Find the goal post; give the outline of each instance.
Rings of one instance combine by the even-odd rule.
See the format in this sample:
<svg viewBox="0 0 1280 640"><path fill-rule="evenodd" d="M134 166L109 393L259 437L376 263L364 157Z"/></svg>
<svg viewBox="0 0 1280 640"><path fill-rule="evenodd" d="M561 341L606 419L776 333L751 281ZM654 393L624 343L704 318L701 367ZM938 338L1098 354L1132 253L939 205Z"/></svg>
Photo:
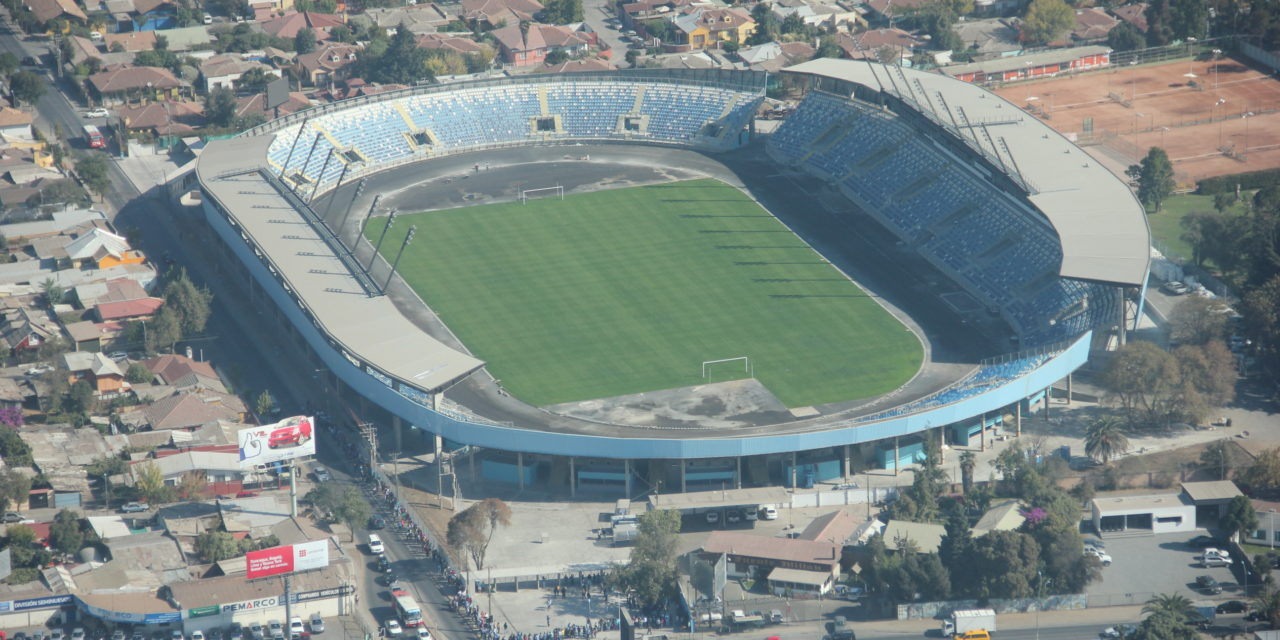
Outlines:
<svg viewBox="0 0 1280 640"><path fill-rule="evenodd" d="M521 189L519 196L522 204L526 204L529 199L540 193L547 192L552 192L562 200L564 199L564 194L563 185L554 185L556 186L528 189Z"/></svg>
<svg viewBox="0 0 1280 640"><path fill-rule="evenodd" d="M750 379L754 377L754 371L749 356L740 356L736 357L704 361L702 361L701 368L702 377L705 381L709 377L710 369L712 365L729 363L741 361L744 367L744 371Z"/></svg>

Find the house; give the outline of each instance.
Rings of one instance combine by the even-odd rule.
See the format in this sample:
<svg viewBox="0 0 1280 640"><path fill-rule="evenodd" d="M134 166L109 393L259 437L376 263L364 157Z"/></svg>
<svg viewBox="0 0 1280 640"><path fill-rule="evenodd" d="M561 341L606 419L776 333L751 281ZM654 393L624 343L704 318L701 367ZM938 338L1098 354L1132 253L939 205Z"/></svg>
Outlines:
<svg viewBox="0 0 1280 640"><path fill-rule="evenodd" d="M31 114L26 111L3 106L0 110L0 135L7 144L16 141L32 142L34 138L31 126L33 119Z"/></svg>
<svg viewBox="0 0 1280 640"><path fill-rule="evenodd" d="M101 303L92 308L98 322L125 322L151 319L164 303L164 299L149 297L135 300Z"/></svg>
<svg viewBox="0 0 1280 640"><path fill-rule="evenodd" d="M695 0L638 0L640 1L622 4L621 20L627 28L635 30L645 22L653 20L664 20L680 11L693 6Z"/></svg>
<svg viewBox="0 0 1280 640"><path fill-rule="evenodd" d="M956 23L953 27L963 43L976 50L975 58L980 59L1009 56L1022 51L1023 47L1018 19L992 18L979 20L968 20Z"/></svg>
<svg viewBox="0 0 1280 640"><path fill-rule="evenodd" d="M311 53L297 56L295 69L307 85L315 87L331 87L338 81L346 77L345 68L356 61L362 47L358 45L333 43L324 43Z"/></svg>
<svg viewBox="0 0 1280 640"><path fill-rule="evenodd" d="M1184 494L1196 507L1195 526L1203 528L1214 526L1225 513L1232 500L1243 494L1234 482L1227 480L1215 481L1183 482L1181 486Z"/></svg>
<svg viewBox="0 0 1280 640"><path fill-rule="evenodd" d="M136 428L149 428L153 430L174 429L192 430L206 423L218 420L244 422L248 412L242 401L237 396L210 391L193 391L164 398L142 408L121 415L120 419L123 424Z"/></svg>
<svg viewBox="0 0 1280 640"><path fill-rule="evenodd" d="M0 233L11 243L19 243L40 237L46 237L55 236L73 228L83 225L106 225L106 216L102 211L89 209L69 209L52 213L51 219L17 223L11 223L0 225Z"/></svg>
<svg viewBox="0 0 1280 640"><path fill-rule="evenodd" d="M461 54L483 54L491 51L487 46L469 38L430 33L418 35L415 42L419 48L451 51Z"/></svg>
<svg viewBox="0 0 1280 640"><path fill-rule="evenodd" d="M127 31L129 32L108 33L103 36L104 44L109 52L117 50L128 52L150 51L155 49L157 41L155 31Z"/></svg>
<svg viewBox="0 0 1280 640"><path fill-rule="evenodd" d="M208 389L224 393L226 390L218 374L210 363L195 360L182 355L166 354L140 362L155 376L160 383L182 390L195 389Z"/></svg>
<svg viewBox="0 0 1280 640"><path fill-rule="evenodd" d="M92 428L78 429L65 424L29 425L18 431L19 437L30 447L34 468L48 479L53 490L52 501L55 507L75 506L92 501L90 482L84 467L98 459L117 456L128 447L127 438L117 435L104 435Z"/></svg>
<svg viewBox="0 0 1280 640"><path fill-rule="evenodd" d="M125 328L125 324L120 322L95 322L89 320L65 324L65 329L71 340L75 351L101 351L109 345L121 335Z"/></svg>
<svg viewBox="0 0 1280 640"><path fill-rule="evenodd" d="M1015 530L1022 526L1026 519L1022 514L1022 506L1017 500L1009 500L989 508L972 528L972 534L975 538L991 531L1004 530L1004 531Z"/></svg>
<svg viewBox="0 0 1280 640"><path fill-rule="evenodd" d="M513 25L494 30L492 34L499 46L499 52L504 62L518 66L535 66L543 63L547 54L556 51L564 52L570 57L585 55L589 50L591 43L590 39L568 27L533 23L523 29L518 25Z"/></svg>
<svg viewBox="0 0 1280 640"><path fill-rule="evenodd" d="M1099 7L1091 7L1086 9L1079 9L1075 10L1076 18L1076 23L1071 33L1071 39L1076 42L1094 42L1106 39L1109 32L1121 22Z"/></svg>
<svg viewBox="0 0 1280 640"><path fill-rule="evenodd" d="M250 96L237 98L236 117L249 119L257 117L265 121L290 114L311 107L311 102L303 92L289 92L287 101L273 109L266 109L265 94L261 93Z"/></svg>
<svg viewBox="0 0 1280 640"><path fill-rule="evenodd" d="M816 518L799 534L798 539L832 543L843 547L851 538L860 525L847 510L836 510Z"/></svg>
<svg viewBox="0 0 1280 640"><path fill-rule="evenodd" d="M243 489L246 473L241 467L238 452L225 452L188 450L179 452L156 452L156 457L150 461L160 472L166 483L172 486L180 486L183 478L193 474L205 480L208 496L219 495L235 495ZM137 469L139 465L134 465L130 470ZM189 498L199 496L183 496Z"/></svg>
<svg viewBox="0 0 1280 640"><path fill-rule="evenodd" d="M450 14L438 5L433 3L420 3L402 7L370 8L365 11L364 16L380 27L391 33L403 25L411 32L418 35L433 33L447 25L451 20Z"/></svg>
<svg viewBox="0 0 1280 640"><path fill-rule="evenodd" d="M139 251L130 249L128 242L124 237L99 228L94 228L63 245L65 253L72 266L78 268L89 266L100 269L127 264L142 264L146 256Z"/></svg>
<svg viewBox="0 0 1280 640"><path fill-rule="evenodd" d="M178 26L177 17L177 4L172 0L133 0L134 10L130 15L133 31L138 32L143 32L168 29Z"/></svg>
<svg viewBox="0 0 1280 640"><path fill-rule="evenodd" d="M905 15L910 15L930 0L869 0L864 4L868 11L868 18L874 23L887 22L891 27L893 18Z"/></svg>
<svg viewBox="0 0 1280 640"><path fill-rule="evenodd" d="M858 12L844 7L834 2L819 0L778 0L770 5L770 11L780 22L785 20L792 15L798 15L806 25L817 27L825 27L834 31L842 27L851 28L865 23Z"/></svg>
<svg viewBox="0 0 1280 640"><path fill-rule="evenodd" d="M293 12L277 18L259 23L259 27L267 34L280 38L293 39L301 29L310 28L315 34L317 41L323 41L328 39L328 29L339 26L346 26L341 16L311 12Z"/></svg>
<svg viewBox="0 0 1280 640"><path fill-rule="evenodd" d="M1119 19L1132 25L1140 32L1145 33L1148 29L1148 23L1145 15L1148 4L1144 2L1138 2L1115 7L1111 9L1111 13Z"/></svg>
<svg viewBox="0 0 1280 640"><path fill-rule="evenodd" d="M80 8L74 0L23 0L26 6L40 23L44 24L56 18L61 18L72 21L76 21L82 24L88 21L87 15Z"/></svg>
<svg viewBox="0 0 1280 640"><path fill-rule="evenodd" d="M233 54L214 55L201 63L199 69L204 83L205 91L209 92L218 87L234 90L236 84L242 75L252 69L260 69L265 73L278 78L283 76L281 71L263 63Z"/></svg>
<svg viewBox="0 0 1280 640"><path fill-rule="evenodd" d="M82 307L89 308L103 302L109 302L135 300L145 298L149 295L143 287L137 281L126 278L114 278L114 279L77 285L72 290L76 299Z"/></svg>
<svg viewBox="0 0 1280 640"><path fill-rule="evenodd" d="M676 44L677 50L686 51L720 47L724 42L732 42L742 44L755 32L756 24L748 12L735 8L717 9L705 8L694 8L675 17L672 21L676 28L675 33L680 40Z"/></svg>
<svg viewBox="0 0 1280 640"><path fill-rule="evenodd" d="M168 98L176 100L182 97L191 95L191 86L178 78L169 70L155 67L130 67L109 70L89 76L87 83L91 94L97 103L109 105L156 100L162 100Z"/></svg>
<svg viewBox="0 0 1280 640"><path fill-rule="evenodd" d="M882 48L887 47L893 50L898 59L909 59L916 50L926 47L925 41L904 30L896 28L881 28L868 30L857 34L839 33L835 38L837 44L847 58L858 60L879 60Z"/></svg>
<svg viewBox="0 0 1280 640"><path fill-rule="evenodd" d="M791 65L811 59L817 51L810 44L803 42L795 42L779 43L774 41L739 50L737 56L753 70L776 71Z"/></svg>
<svg viewBox="0 0 1280 640"><path fill-rule="evenodd" d="M123 107L118 110L121 120L129 131L146 131L155 136L182 136L191 134L206 124L203 104L192 101L163 101Z"/></svg>
<svg viewBox="0 0 1280 640"><path fill-rule="evenodd" d="M767 571L771 591L780 595L787 592L808 592L814 595L824 594L831 590L840 571L841 547L828 541L769 537L726 531L713 531L700 550L700 556L717 562L721 557L726 563L726 572L730 577L749 576L755 571L762 573Z"/></svg>
<svg viewBox="0 0 1280 640"><path fill-rule="evenodd" d="M49 317L48 312L27 307L7 310L4 314L3 339L10 352L14 354L37 349L48 341L61 337L61 331L55 321Z"/></svg>
<svg viewBox="0 0 1280 640"><path fill-rule="evenodd" d="M914 522L899 520L891 520L886 524L882 534L886 549L894 551L901 551L911 548L920 553L933 553L937 551L945 534L945 527L939 524Z"/></svg>
<svg viewBox="0 0 1280 640"><path fill-rule="evenodd" d="M516 26L523 22L533 22L536 15L545 7L537 0L462 0L461 18L474 28L492 29L504 26Z"/></svg>
<svg viewBox="0 0 1280 640"><path fill-rule="evenodd" d="M969 82L1011 81L1031 78L1050 77L1067 72L1102 68L1109 65L1111 48L1099 45L1089 45L1080 47L1047 50L1027 55L993 59L981 62L943 67L940 71L946 75Z"/></svg>
<svg viewBox="0 0 1280 640"><path fill-rule="evenodd" d="M62 357L67 370L71 375L71 383L85 381L93 387L96 394L102 395L118 393L128 388L128 384L125 380L125 374L116 362L98 352L77 351L64 353Z"/></svg>

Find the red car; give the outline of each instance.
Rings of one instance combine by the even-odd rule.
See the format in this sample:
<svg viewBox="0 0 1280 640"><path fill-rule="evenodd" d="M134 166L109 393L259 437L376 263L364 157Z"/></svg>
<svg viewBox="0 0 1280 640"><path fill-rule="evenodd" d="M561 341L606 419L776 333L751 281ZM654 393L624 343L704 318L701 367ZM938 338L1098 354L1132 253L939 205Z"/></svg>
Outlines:
<svg viewBox="0 0 1280 640"><path fill-rule="evenodd" d="M283 447L297 446L310 440L314 432L310 420L306 417L299 416L282 421L278 427L271 431L268 437L268 447L272 449Z"/></svg>

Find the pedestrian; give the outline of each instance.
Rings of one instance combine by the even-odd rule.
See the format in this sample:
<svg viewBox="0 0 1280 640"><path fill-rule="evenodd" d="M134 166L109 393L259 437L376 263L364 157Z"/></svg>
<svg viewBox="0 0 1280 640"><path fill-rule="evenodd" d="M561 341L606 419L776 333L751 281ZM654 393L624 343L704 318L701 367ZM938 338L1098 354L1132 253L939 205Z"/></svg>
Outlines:
<svg viewBox="0 0 1280 640"><path fill-rule="evenodd" d="M547 615L546 618L546 626L549 627L551 626L549 615Z"/></svg>

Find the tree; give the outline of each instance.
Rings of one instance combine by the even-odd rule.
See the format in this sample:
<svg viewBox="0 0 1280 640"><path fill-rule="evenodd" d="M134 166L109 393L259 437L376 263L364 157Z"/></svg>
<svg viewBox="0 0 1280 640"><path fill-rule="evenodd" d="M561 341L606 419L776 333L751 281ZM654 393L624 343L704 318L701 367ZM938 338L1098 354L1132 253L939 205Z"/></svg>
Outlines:
<svg viewBox="0 0 1280 640"><path fill-rule="evenodd" d="M1108 33L1107 44L1114 50L1118 52L1129 51L1139 49L1146 46L1145 35L1130 23L1122 21Z"/></svg>
<svg viewBox="0 0 1280 640"><path fill-rule="evenodd" d="M1153 146L1139 164L1130 166L1126 172L1129 177L1138 183L1138 199L1151 211L1160 212L1164 201L1171 195L1175 186L1173 167L1165 151Z"/></svg>
<svg viewBox="0 0 1280 640"><path fill-rule="evenodd" d="M116 456L108 455L95 459L85 467L86 474L92 478L102 478L105 501L109 504L112 500L112 494L113 486L108 477L125 473L128 466L122 458Z"/></svg>
<svg viewBox="0 0 1280 640"><path fill-rule="evenodd" d="M78 156L76 162L76 172L88 187L100 196L104 196L110 186L109 169L106 155L99 152L88 152Z"/></svg>
<svg viewBox="0 0 1280 640"><path fill-rule="evenodd" d="M1148 600L1142 609L1142 613L1153 615L1166 615L1185 622L1191 620L1196 614L1195 608L1190 600L1182 594L1174 593L1161 593Z"/></svg>
<svg viewBox="0 0 1280 640"><path fill-rule="evenodd" d="M28 503L28 498L32 485L32 479L28 476L11 467L0 472L0 509L7 510L10 503L14 504L19 511L25 508Z"/></svg>
<svg viewBox="0 0 1280 640"><path fill-rule="evenodd" d="M1172 355L1147 341L1131 341L1120 349L1108 364L1100 379L1101 385L1111 398L1119 402L1130 426L1165 426L1176 416L1177 396L1182 386L1180 369L1176 360Z"/></svg>
<svg viewBox="0 0 1280 640"><path fill-rule="evenodd" d="M485 556L489 545L499 526L509 526L511 513L508 505L498 498L488 498L451 517L449 521L446 538L449 545L468 554L477 569L483 569Z"/></svg>
<svg viewBox="0 0 1280 640"><path fill-rule="evenodd" d="M648 511L640 516L637 533L628 563L617 568L610 578L611 583L620 590L632 592L641 604L650 605L664 601L674 591L676 583L675 563L677 548L677 537L680 527L680 516L678 511L670 510Z"/></svg>
<svg viewBox="0 0 1280 640"><path fill-rule="evenodd" d="M277 77L267 72L263 67L256 66L251 68L242 75L236 83L240 91L247 94L255 94L264 92L267 85ZM298 31L300 35L308 29Z"/></svg>
<svg viewBox="0 0 1280 640"><path fill-rule="evenodd" d="M87 380L80 380L71 385L67 404L65 408L69 413L89 413L95 405L95 394L93 386Z"/></svg>
<svg viewBox="0 0 1280 640"><path fill-rule="evenodd" d="M1255 491L1273 490L1280 487L1280 447L1262 451L1255 458L1253 463L1238 476L1238 480L1247 487Z"/></svg>
<svg viewBox="0 0 1280 640"><path fill-rule="evenodd" d="M1254 610L1260 615L1262 619L1268 622L1272 628L1280 626L1280 590L1268 585L1254 600Z"/></svg>
<svg viewBox="0 0 1280 640"><path fill-rule="evenodd" d="M1178 365L1182 383L1179 392L1178 410L1183 419L1192 422L1202 421L1213 409L1226 405L1234 399L1237 380L1235 358L1222 341L1214 341L1200 346L1182 346L1174 350L1173 355Z"/></svg>
<svg viewBox="0 0 1280 640"><path fill-rule="evenodd" d="M1034 595L1040 556L1039 544L1030 536L1022 532L1001 530L990 532L974 540L973 573L967 578L973 582L976 597L981 599L996 598L1026 598Z"/></svg>
<svg viewBox="0 0 1280 640"><path fill-rule="evenodd" d="M209 92L205 100L205 115L212 124L221 127L231 127L236 116L237 106L234 96L230 90L223 87L219 87Z"/></svg>
<svg viewBox="0 0 1280 640"><path fill-rule="evenodd" d="M232 535L224 531L205 531L197 536L194 543L194 549L203 562L211 564L234 557L239 553L239 545Z"/></svg>
<svg viewBox="0 0 1280 640"><path fill-rule="evenodd" d="M1207 470L1219 480L1227 480L1227 468L1230 462L1229 452L1228 450L1231 445L1230 441L1223 439L1207 444L1200 456L1199 461L1202 468Z"/></svg>
<svg viewBox="0 0 1280 640"><path fill-rule="evenodd" d="M156 505L175 501L175 488L167 484L158 467L152 461L139 464L135 473L135 487L142 498L151 503Z"/></svg>
<svg viewBox="0 0 1280 640"><path fill-rule="evenodd" d="M152 381L155 376L146 366L139 362L131 363L126 373L126 380L132 384L142 384Z"/></svg>
<svg viewBox="0 0 1280 640"><path fill-rule="evenodd" d="M1280 275L1274 275L1251 291L1244 292L1242 310L1245 320L1245 333L1255 342L1255 347L1266 367L1273 372L1280 368Z"/></svg>
<svg viewBox="0 0 1280 640"><path fill-rule="evenodd" d="M546 23L560 25L581 22L584 18L583 4L582 0L547 0L541 13L542 21Z"/></svg>
<svg viewBox="0 0 1280 640"><path fill-rule="evenodd" d="M1196 295L1189 295L1181 298L1170 313L1169 321L1171 338L1183 344L1196 345L1203 345L1213 340L1223 340L1226 335L1228 318L1224 304L1220 301Z"/></svg>
<svg viewBox="0 0 1280 640"><path fill-rule="evenodd" d="M1041 45L1051 42L1072 28L1075 23L1075 14L1073 9L1062 0L1033 0L1028 7L1023 19L1021 27L1023 39L1032 44Z"/></svg>
<svg viewBox="0 0 1280 640"><path fill-rule="evenodd" d="M316 37L314 32L311 28L304 27L298 31L294 38L294 48L297 54L301 55L310 53L314 51L316 46Z"/></svg>
<svg viewBox="0 0 1280 640"><path fill-rule="evenodd" d="M338 503L333 510L335 517L352 528L363 525L368 522L372 512L368 502L355 486L347 486L340 494Z"/></svg>
<svg viewBox="0 0 1280 640"><path fill-rule="evenodd" d="M181 322L178 314L166 303L160 309L152 320L145 325L145 347L149 352L172 351L176 343L181 337Z"/></svg>
<svg viewBox="0 0 1280 640"><path fill-rule="evenodd" d="M568 60L568 54L562 50L556 50L549 52L545 57L545 63L550 66L560 65Z"/></svg>
<svg viewBox="0 0 1280 640"><path fill-rule="evenodd" d="M188 501L197 501L208 497L211 493L208 484L207 475L201 472L191 471L182 475L176 488L176 492L179 497Z"/></svg>
<svg viewBox="0 0 1280 640"><path fill-rule="evenodd" d="M51 278L47 278L40 284L41 292L50 308L58 304L62 304L65 294L65 290L57 284L55 280Z"/></svg>
<svg viewBox="0 0 1280 640"><path fill-rule="evenodd" d="M21 71L11 75L9 79L10 91L16 103L34 105L44 94L45 90L44 81L33 72Z"/></svg>
<svg viewBox="0 0 1280 640"><path fill-rule="evenodd" d="M1105 464L1112 458L1124 453L1128 448L1128 441L1122 432L1120 420L1112 416L1104 416L1095 420L1086 427L1085 434L1085 450L1087 455Z"/></svg>
<svg viewBox="0 0 1280 640"><path fill-rule="evenodd" d="M50 526L49 542L52 548L57 551L68 555L76 553L83 546L84 536L79 517L76 513L67 509L63 509L58 512Z"/></svg>
<svg viewBox="0 0 1280 640"><path fill-rule="evenodd" d="M1258 528L1259 521L1251 501L1247 496L1239 495L1232 498L1219 523L1220 527L1230 535L1238 535L1241 539Z"/></svg>
<svg viewBox="0 0 1280 640"><path fill-rule="evenodd" d="M7 51L0 54L0 76L8 77L15 72L19 66L19 60L17 55Z"/></svg>
<svg viewBox="0 0 1280 640"><path fill-rule="evenodd" d="M961 454L959 463L962 476L962 484L964 493L967 495L972 492L973 482L973 474L976 464L976 456L972 451L966 450Z"/></svg>
<svg viewBox="0 0 1280 640"><path fill-rule="evenodd" d="M625 60L629 66L633 67L637 66L637 61L639 57L639 52L633 49L629 49L625 55Z"/></svg>
<svg viewBox="0 0 1280 640"><path fill-rule="evenodd" d="M374 40L361 54L358 66L360 72L368 79L384 83L411 84L432 78L430 72L426 65L427 54L425 49L417 47L415 37L406 24L401 23L396 31L384 48L379 40Z"/></svg>
<svg viewBox="0 0 1280 640"><path fill-rule="evenodd" d="M255 398L255 411L259 417L271 416L276 411L276 401L268 390L264 390Z"/></svg>

